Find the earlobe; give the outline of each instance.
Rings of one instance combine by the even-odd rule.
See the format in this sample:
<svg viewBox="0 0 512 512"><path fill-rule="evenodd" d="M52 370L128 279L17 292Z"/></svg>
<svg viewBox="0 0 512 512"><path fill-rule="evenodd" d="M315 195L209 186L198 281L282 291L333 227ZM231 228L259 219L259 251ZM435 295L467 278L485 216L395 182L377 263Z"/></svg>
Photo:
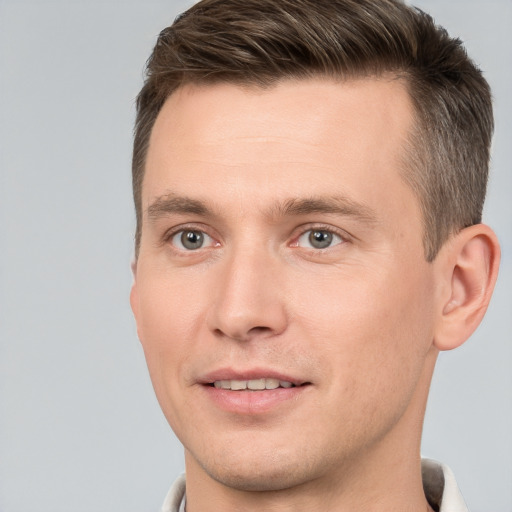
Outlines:
<svg viewBox="0 0 512 512"><path fill-rule="evenodd" d="M440 350L450 350L459 346L465 342L481 322L489 303L497 277L500 257L500 248L495 234L487 225L479 224L464 229L448 242L439 255L443 259L441 265L442 278L445 282L447 292L443 295L440 307L440 315L434 338L434 345Z"/></svg>

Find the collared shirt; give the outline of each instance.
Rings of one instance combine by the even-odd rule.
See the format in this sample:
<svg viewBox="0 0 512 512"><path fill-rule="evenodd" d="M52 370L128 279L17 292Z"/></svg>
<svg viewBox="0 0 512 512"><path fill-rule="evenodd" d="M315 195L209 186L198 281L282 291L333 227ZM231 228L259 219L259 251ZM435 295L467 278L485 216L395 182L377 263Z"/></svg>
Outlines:
<svg viewBox="0 0 512 512"><path fill-rule="evenodd" d="M469 512L462 496L459 490L452 471L445 465L430 459L422 459L422 472L423 484L426 497L433 509L442 512ZM186 498L185 493L186 487L185 476L183 473L174 483L168 493L162 507L161 512L185 512L185 506Z"/></svg>

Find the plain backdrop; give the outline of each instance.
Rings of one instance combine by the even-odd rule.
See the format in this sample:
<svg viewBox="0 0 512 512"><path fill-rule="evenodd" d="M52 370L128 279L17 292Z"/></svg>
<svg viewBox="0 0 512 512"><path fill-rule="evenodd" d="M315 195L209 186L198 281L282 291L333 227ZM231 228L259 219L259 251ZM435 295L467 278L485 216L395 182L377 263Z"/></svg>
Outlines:
<svg viewBox="0 0 512 512"><path fill-rule="evenodd" d="M134 221L130 184L130 166L134 99L142 82L142 68L160 30L191 3L187 1L121 0L0 0L0 512L137 512L158 510L170 483L183 469L182 449L168 427L154 398L128 302ZM471 340L461 348L440 356L428 407L422 454L442 460L452 467L472 512L512 512L512 96L512 1L420 0L416 4L428 11L453 34L461 37L493 86L496 109L496 127L491 178L485 220L496 229L504 250L499 284L486 319Z"/></svg>

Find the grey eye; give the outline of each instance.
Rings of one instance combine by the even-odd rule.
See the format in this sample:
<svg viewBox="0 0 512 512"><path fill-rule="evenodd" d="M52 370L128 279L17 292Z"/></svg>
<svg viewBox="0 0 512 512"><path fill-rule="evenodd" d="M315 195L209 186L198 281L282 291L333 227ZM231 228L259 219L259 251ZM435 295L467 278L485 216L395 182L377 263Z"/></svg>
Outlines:
<svg viewBox="0 0 512 512"><path fill-rule="evenodd" d="M331 245L333 238L333 234L325 231L311 231L309 235L309 241L312 246L320 249L328 247Z"/></svg>
<svg viewBox="0 0 512 512"><path fill-rule="evenodd" d="M321 229L314 229L307 231L300 236L298 240L298 245L302 247L307 247L317 249L323 249L342 243L343 241L340 236L330 231Z"/></svg>
<svg viewBox="0 0 512 512"><path fill-rule="evenodd" d="M204 238L201 232L195 231L184 231L181 236L181 242L184 247L191 250L200 248L203 244Z"/></svg>
<svg viewBox="0 0 512 512"><path fill-rule="evenodd" d="M212 243L211 238L202 231L194 230L184 230L176 233L172 238L172 244L176 246L177 248L188 251L195 250L202 248L206 243Z"/></svg>

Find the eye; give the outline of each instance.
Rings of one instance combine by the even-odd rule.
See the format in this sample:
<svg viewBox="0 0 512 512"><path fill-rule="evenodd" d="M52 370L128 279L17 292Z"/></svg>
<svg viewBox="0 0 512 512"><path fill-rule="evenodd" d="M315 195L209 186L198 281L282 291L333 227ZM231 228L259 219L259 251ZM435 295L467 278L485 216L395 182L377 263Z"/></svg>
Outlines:
<svg viewBox="0 0 512 512"><path fill-rule="evenodd" d="M343 239L338 235L329 230L319 229L313 229L305 232L298 238L297 245L301 247L307 247L317 249L324 249L342 243Z"/></svg>
<svg viewBox="0 0 512 512"><path fill-rule="evenodd" d="M213 241L211 237L202 231L196 230L181 230L173 235L171 239L171 243L176 247L181 250L191 251L200 249L205 246L209 246L213 244Z"/></svg>

